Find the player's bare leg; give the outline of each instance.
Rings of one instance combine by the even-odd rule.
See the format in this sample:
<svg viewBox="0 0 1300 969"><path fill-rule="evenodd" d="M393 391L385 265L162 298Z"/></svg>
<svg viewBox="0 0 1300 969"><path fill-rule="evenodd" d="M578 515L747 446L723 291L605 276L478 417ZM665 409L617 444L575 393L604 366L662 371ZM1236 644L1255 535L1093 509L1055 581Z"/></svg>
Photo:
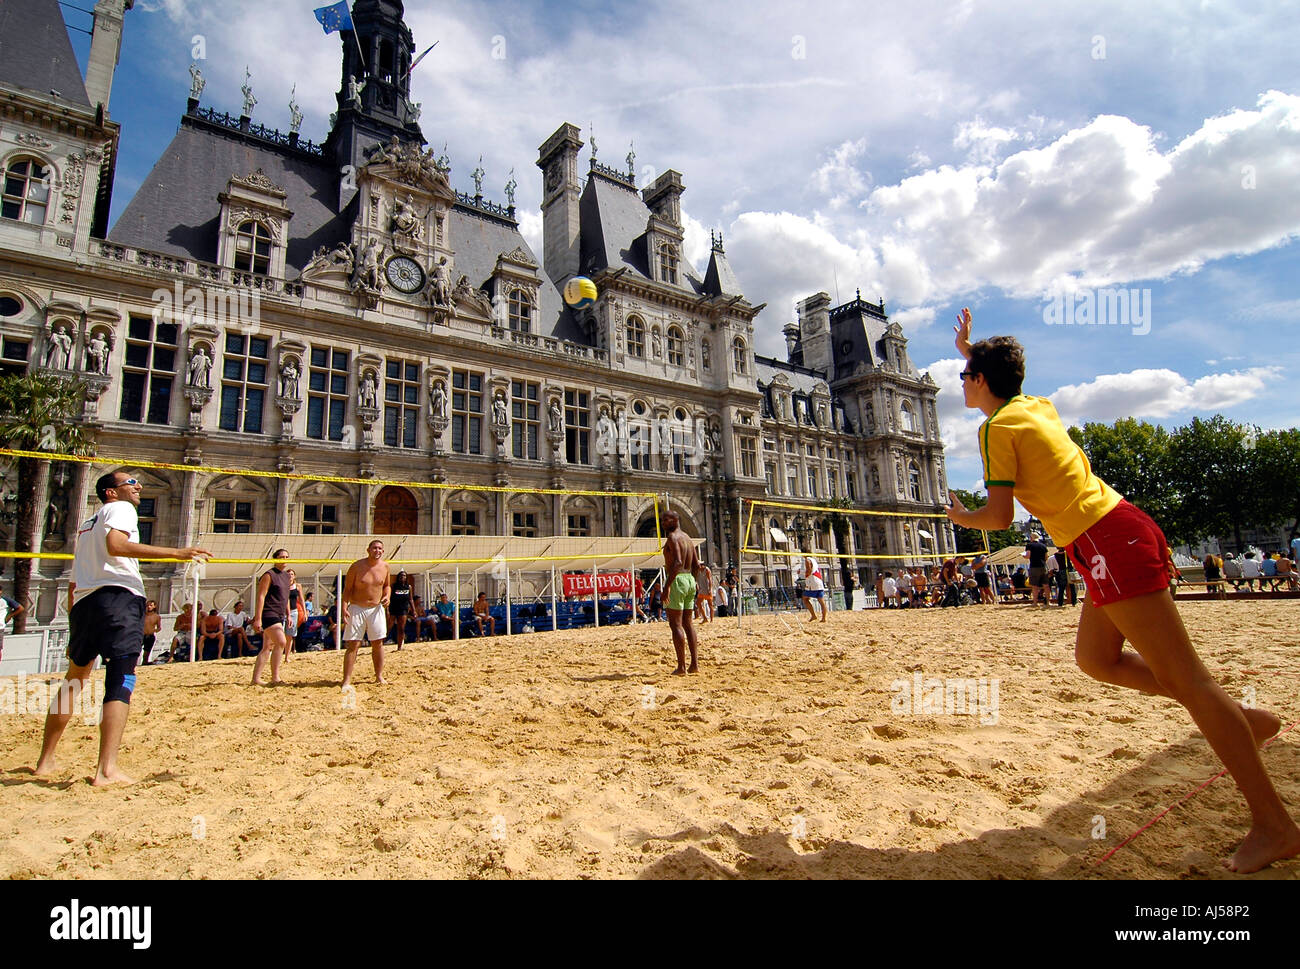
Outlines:
<svg viewBox="0 0 1300 969"><path fill-rule="evenodd" d="M679 610L667 609L667 615L677 660L677 666L671 675L685 675L687 671L685 662L686 644L686 635L684 625L684 618L690 615L689 610ZM692 643L692 656L694 659L694 648Z"/></svg>
<svg viewBox="0 0 1300 969"><path fill-rule="evenodd" d="M52 701L46 719L41 753L34 771L37 776L47 776L57 771L57 764L54 758L55 751L70 719L77 700L86 685L93 670L93 664L84 666L70 665L64 681Z"/></svg>
<svg viewBox="0 0 1300 969"><path fill-rule="evenodd" d="M342 688L347 689L351 684L354 670L361 641L357 640L351 640L344 643L345 650L344 665L344 671Z"/></svg>
<svg viewBox="0 0 1300 969"><path fill-rule="evenodd" d="M1177 699L1187 710L1211 746L1232 775L1250 808L1253 824L1248 834L1226 866L1241 873L1254 872L1276 861L1300 854L1300 830L1288 813L1263 767L1246 714L1212 678L1195 652L1172 599L1163 590L1096 609L1138 650L1160 689L1154 691ZM1124 674L1131 676L1131 663Z"/></svg>
<svg viewBox="0 0 1300 969"><path fill-rule="evenodd" d="M372 657L376 678L377 684L386 684L387 682L383 677L384 653L384 640L371 640Z"/></svg>
<svg viewBox="0 0 1300 969"><path fill-rule="evenodd" d="M1105 615L1102 609L1087 607L1081 615L1076 642L1076 661L1080 669L1096 680L1174 699L1171 693L1160 684L1144 659L1136 652L1123 649L1125 637ZM1261 745L1279 732L1282 722L1279 717L1267 710L1241 707L1257 746Z"/></svg>
<svg viewBox="0 0 1300 969"><path fill-rule="evenodd" d="M117 754L129 714L130 704L120 701L111 701L104 703L100 728L100 742L99 761L95 777L92 782L93 786L99 787L118 784L132 784L134 780L119 770L116 763Z"/></svg>

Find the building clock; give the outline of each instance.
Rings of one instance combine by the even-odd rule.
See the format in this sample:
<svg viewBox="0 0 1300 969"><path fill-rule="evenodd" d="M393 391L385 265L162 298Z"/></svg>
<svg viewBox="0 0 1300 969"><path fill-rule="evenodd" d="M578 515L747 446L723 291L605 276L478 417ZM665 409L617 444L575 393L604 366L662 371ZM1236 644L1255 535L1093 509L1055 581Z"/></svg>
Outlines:
<svg viewBox="0 0 1300 969"><path fill-rule="evenodd" d="M415 260L405 256L396 256L387 262L386 271L387 279L394 289L406 294L413 294L420 291L425 286L425 274L422 268Z"/></svg>

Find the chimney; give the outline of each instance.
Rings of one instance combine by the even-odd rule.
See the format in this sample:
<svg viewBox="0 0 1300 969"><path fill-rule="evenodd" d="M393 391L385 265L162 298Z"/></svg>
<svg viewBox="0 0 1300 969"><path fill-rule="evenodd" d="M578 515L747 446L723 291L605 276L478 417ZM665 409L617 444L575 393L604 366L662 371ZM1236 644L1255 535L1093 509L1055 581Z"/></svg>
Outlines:
<svg viewBox="0 0 1300 969"><path fill-rule="evenodd" d="M783 331L787 348L787 360L792 363L799 342L800 331L798 323L790 322L784 325Z"/></svg>
<svg viewBox="0 0 1300 969"><path fill-rule="evenodd" d="M580 186L577 167L578 154L583 145L580 129L567 122L559 127L539 149L538 167L543 170L543 259L545 270L556 286L579 272L581 259L580 242Z"/></svg>
<svg viewBox="0 0 1300 969"><path fill-rule="evenodd" d="M681 226L680 198L684 191L681 174L670 169L658 177L654 183L642 191L642 198L647 207L660 218L674 226Z"/></svg>
<svg viewBox="0 0 1300 969"><path fill-rule="evenodd" d="M798 306L804 367L825 371L830 377L833 363L829 314L830 298L827 293L822 292L801 301Z"/></svg>
<svg viewBox="0 0 1300 969"><path fill-rule="evenodd" d="M88 98L92 106L101 107L107 116L115 71L120 58L124 13L133 8L135 0L98 0L95 6L91 46L87 66L85 85Z"/></svg>

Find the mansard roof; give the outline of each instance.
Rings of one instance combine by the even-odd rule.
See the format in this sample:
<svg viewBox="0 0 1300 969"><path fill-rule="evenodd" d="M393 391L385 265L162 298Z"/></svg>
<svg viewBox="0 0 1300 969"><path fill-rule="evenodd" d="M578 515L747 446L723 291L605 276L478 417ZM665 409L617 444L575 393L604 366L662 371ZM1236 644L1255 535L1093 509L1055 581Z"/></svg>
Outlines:
<svg viewBox="0 0 1300 969"><path fill-rule="evenodd" d="M186 115L172 140L109 233L112 242L210 263L217 262L220 204L218 199L232 175L242 177L261 169L270 180L286 191L285 205L293 214L286 255L287 266L300 271L320 246L330 247L350 238L350 218L342 218L335 210L339 177L323 158L305 151L289 150Z"/></svg>
<svg viewBox="0 0 1300 969"><path fill-rule="evenodd" d="M40 97L48 98L51 91L57 91L62 100L83 107L91 108L83 80L57 0L5 0L0 5L0 84L29 91Z"/></svg>
<svg viewBox="0 0 1300 969"><path fill-rule="evenodd" d="M591 274L606 269L627 268L643 279L652 279L651 264L652 255L647 251L646 236L651 212L637 193L593 172L589 177L580 200L581 249L580 264L582 273ZM682 287L696 295L704 294L704 283L683 255L679 263L679 277Z"/></svg>

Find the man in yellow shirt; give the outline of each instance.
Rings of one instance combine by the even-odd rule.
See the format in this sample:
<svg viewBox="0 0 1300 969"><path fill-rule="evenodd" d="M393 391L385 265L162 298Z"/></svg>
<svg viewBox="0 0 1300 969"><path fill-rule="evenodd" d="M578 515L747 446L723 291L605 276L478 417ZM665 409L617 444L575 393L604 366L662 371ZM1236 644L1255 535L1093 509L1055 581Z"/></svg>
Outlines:
<svg viewBox="0 0 1300 969"><path fill-rule="evenodd" d="M958 319L956 346L969 363L961 375L966 406L987 414L978 437L989 497L985 507L968 511L951 491L948 517L957 525L974 529L1003 529L1012 522L1014 498L1043 523L1057 546L1065 548L1087 584L1090 607L1082 612L1076 640L1076 662L1084 672L1101 681L1173 698L1184 706L1238 784L1250 808L1253 826L1227 866L1244 874L1300 853L1300 830L1288 814L1263 767L1256 746L1278 732L1281 721L1268 711L1241 708L1211 677L1196 653L1169 592L1168 545L1158 525L1093 474L1086 457L1069 437L1051 402L1020 393L1025 373L1023 349L1013 337L994 337L971 345L972 314L965 308ZM1127 639L1137 653L1122 649Z"/></svg>

